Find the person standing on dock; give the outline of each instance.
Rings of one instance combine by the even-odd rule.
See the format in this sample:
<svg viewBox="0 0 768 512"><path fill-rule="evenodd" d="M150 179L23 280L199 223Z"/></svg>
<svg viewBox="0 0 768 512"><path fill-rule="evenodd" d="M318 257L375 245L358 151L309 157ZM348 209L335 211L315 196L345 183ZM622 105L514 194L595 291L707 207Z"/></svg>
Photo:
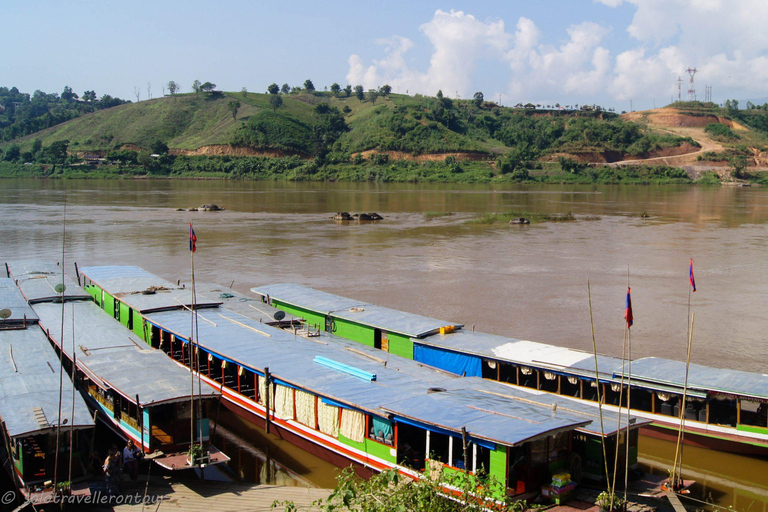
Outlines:
<svg viewBox="0 0 768 512"><path fill-rule="evenodd" d="M128 440L126 446L123 450L123 464L132 481L138 481L138 460L142 453L135 445L132 440Z"/></svg>
<svg viewBox="0 0 768 512"><path fill-rule="evenodd" d="M119 492L118 482L120 475L120 455L117 448L112 448L104 462L102 469L104 470L107 494L111 496Z"/></svg>

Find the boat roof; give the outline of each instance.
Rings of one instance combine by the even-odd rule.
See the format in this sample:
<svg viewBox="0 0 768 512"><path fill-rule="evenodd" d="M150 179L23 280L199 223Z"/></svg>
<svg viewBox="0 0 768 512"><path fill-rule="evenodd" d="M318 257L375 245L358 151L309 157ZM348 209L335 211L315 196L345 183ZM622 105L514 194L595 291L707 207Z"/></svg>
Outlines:
<svg viewBox="0 0 768 512"><path fill-rule="evenodd" d="M191 290L163 279L136 266L88 266L79 268L80 273L105 291L141 313L190 307L192 303L192 295ZM211 299L199 293L196 298L196 304L197 308L213 307L221 304L220 300Z"/></svg>
<svg viewBox="0 0 768 512"><path fill-rule="evenodd" d="M764 399L768 397L768 375L764 374L726 369L714 368L696 364L690 364L688 375L688 394L695 392L711 393ZM685 384L686 363L662 358L649 357L636 360L632 362L631 373L633 381L639 381L675 387L678 394Z"/></svg>
<svg viewBox="0 0 768 512"><path fill-rule="evenodd" d="M459 330L463 325L400 311L353 299L346 298L294 283L259 286L250 290L260 296L273 298L298 307L314 311L410 337L421 338L438 332L441 327L452 325Z"/></svg>
<svg viewBox="0 0 768 512"><path fill-rule="evenodd" d="M454 333L442 335L434 335L421 339L411 339L414 343L459 353L474 355L486 359L510 363L521 366L531 366L564 375L581 377L587 379L595 379L595 355L585 351L496 335L461 330ZM632 365L632 384L660 392L681 394L684 383L684 363L679 363L682 367L683 378L679 380L668 380L648 378L642 378L635 367L636 361ZM621 358L597 354L597 361L600 380L613 383L622 383L622 369L624 365ZM689 386L688 397L705 398L707 393ZM623 379L626 385L629 373L627 370ZM650 371L648 365L642 365L643 371ZM665 375L664 371L660 371L661 376ZM710 372L716 369L708 368Z"/></svg>
<svg viewBox="0 0 768 512"><path fill-rule="evenodd" d="M477 332L460 330L453 333L442 335L438 334L422 339L413 339L414 343L462 353L475 355L487 359L510 362L518 365L542 368L555 372L594 378L595 372L595 358L594 353L536 342ZM622 359L610 356L597 355L600 379L612 379L613 375L621 370Z"/></svg>
<svg viewBox="0 0 768 512"><path fill-rule="evenodd" d="M266 324L290 323L300 318L283 312L285 316L281 321L275 320L275 315L280 309L262 302L261 297L257 298L243 294L221 285L213 283L197 282L196 289L198 292L215 299L221 302L221 307L238 313L244 316Z"/></svg>
<svg viewBox="0 0 768 512"><path fill-rule="evenodd" d="M62 269L55 262L47 260L20 260L6 263L12 277L17 283L27 301L31 304L42 302L61 301L61 294L55 291L55 287L60 284L65 284L64 301L79 300L91 300L91 296L70 277L63 273Z"/></svg>
<svg viewBox="0 0 768 512"><path fill-rule="evenodd" d="M527 391L473 378L463 378L427 367L420 363L346 340L325 332L309 339L257 322L231 311L219 310L200 311L198 342L204 349L215 353L224 359L262 373L266 366L278 382L305 390L350 407L382 416L392 415L450 431L457 435L465 426L470 436L511 446L586 425L594 419L563 411L553 415L550 405L527 400L512 400L503 395L528 396ZM189 317L178 311L167 311L146 315L150 322L171 333L183 333L188 329ZM375 380L362 379L317 363L318 356L375 376ZM504 393L499 397L482 391L494 387ZM439 387L443 392L430 392Z"/></svg>
<svg viewBox="0 0 768 512"><path fill-rule="evenodd" d="M107 314L92 302L72 302L65 307L64 329L65 339L62 345L61 328L62 322L61 304L38 304L33 306L40 319L41 325L48 330L51 337L58 346L63 346L64 351L71 359L73 350L70 332L76 332L77 346L75 350L78 364L91 378L105 387L111 388L130 400L135 402L137 394L141 406L190 400L190 372L169 358L162 352L149 346L124 326ZM219 396L218 391L207 385L202 388L202 397ZM189 328L190 313L186 312L187 322Z"/></svg>
<svg viewBox="0 0 768 512"><path fill-rule="evenodd" d="M73 406L73 386L66 373L60 380L60 363L51 345L38 325L31 325L24 329L0 330L0 415L11 438L49 432L57 426L60 417L62 425L76 429L92 428L94 424L87 407L79 393L74 393L74 410ZM59 387L61 381L61 417L59 413Z"/></svg>
<svg viewBox="0 0 768 512"><path fill-rule="evenodd" d="M27 303L13 279L7 278L0 278L0 309L9 309L11 313L10 317L4 320L0 319L0 330L8 326L12 326L25 323L25 321L29 323L37 323L38 318L34 311Z"/></svg>

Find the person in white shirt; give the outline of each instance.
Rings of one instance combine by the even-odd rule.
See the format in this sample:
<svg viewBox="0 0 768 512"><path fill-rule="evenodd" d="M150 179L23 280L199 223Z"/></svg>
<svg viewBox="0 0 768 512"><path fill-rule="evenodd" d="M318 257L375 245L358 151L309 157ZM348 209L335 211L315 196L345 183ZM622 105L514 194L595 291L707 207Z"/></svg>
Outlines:
<svg viewBox="0 0 768 512"><path fill-rule="evenodd" d="M132 440L128 440L126 446L123 450L123 463L127 474L129 474L132 481L137 481L138 477L138 459L143 455L139 449L134 444Z"/></svg>

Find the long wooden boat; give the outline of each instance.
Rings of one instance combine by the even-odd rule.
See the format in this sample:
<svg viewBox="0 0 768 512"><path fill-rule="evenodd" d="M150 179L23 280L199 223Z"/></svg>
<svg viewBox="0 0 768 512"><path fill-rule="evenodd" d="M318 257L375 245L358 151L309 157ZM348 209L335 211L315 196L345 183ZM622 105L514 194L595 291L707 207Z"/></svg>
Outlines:
<svg viewBox="0 0 768 512"><path fill-rule="evenodd" d="M12 279L0 277L0 377L0 414L2 441L0 445L0 460L24 498L34 503L44 503L55 490L45 482L68 483L71 490L74 486L78 492L87 492L87 484L81 487L76 484L86 480L94 431L94 422L81 396L74 392L72 383L67 376L61 377L59 360L38 324L38 317L24 299ZM57 462L57 433L59 453ZM70 454L72 463L70 473Z"/></svg>
<svg viewBox="0 0 768 512"><path fill-rule="evenodd" d="M188 373L169 361L163 353L148 346L136 335L125 330L119 322L105 314L93 301L91 296L69 277L65 277L64 318L62 323L62 313L61 296L51 293L53 278L61 282L62 270L53 262L24 261L6 264L9 271L37 316L40 324L55 349L64 355L65 366L71 374L89 406L108 427L124 439L130 439L156 462L167 469L183 469L226 462L228 457L210 444L208 410L214 410L221 396L220 391L206 384L195 382Z"/></svg>
<svg viewBox="0 0 768 512"><path fill-rule="evenodd" d="M252 289L266 303L303 318L320 329L329 330L348 339L407 357L460 375L475 376L580 399L596 405L597 391L594 386L595 366L593 353L540 343L464 330L457 324L423 317L335 295L296 284L280 284L257 287ZM608 408L626 407L627 388L631 378L631 405L633 414L653 422L642 430L649 435L676 440L680 425L680 408L685 416L685 443L707 448L768 457L768 375L691 364L685 405L681 403L685 381L685 362L654 357L637 359L625 366L620 358L600 355L598 361L600 387Z"/></svg>
<svg viewBox="0 0 768 512"><path fill-rule="evenodd" d="M381 352L323 331L284 330L268 324L287 321L264 303L234 311L225 307L228 301L242 305L250 300L231 291L209 288L220 297L203 297L201 303L210 305L198 311L200 359L204 364L200 376L212 385L221 386L228 409L341 467L353 463L360 474L392 468L417 478L428 468L440 467L449 472L484 469L515 496L538 490L560 471L599 478L603 477L600 423L595 410L572 399L476 378L463 379L393 354L382 357ZM84 288L120 308L125 307L135 320L141 318L145 342L165 352L180 365L190 367L183 357L188 343L186 312L173 299L180 287L135 267L80 267ZM626 416L607 412L605 437L629 443L636 458L637 430L643 422L631 419L630 436L624 436ZM140 292L148 288L157 291L151 305Z"/></svg>

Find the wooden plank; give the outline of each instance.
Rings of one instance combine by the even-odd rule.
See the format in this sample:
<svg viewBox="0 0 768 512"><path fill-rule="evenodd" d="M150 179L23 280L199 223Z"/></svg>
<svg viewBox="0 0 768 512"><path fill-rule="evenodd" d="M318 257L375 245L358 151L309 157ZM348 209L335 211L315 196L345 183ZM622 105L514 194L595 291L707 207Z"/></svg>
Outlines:
<svg viewBox="0 0 768 512"><path fill-rule="evenodd" d="M670 503L676 512L686 512L686 510L675 493L671 491L666 491L665 493Z"/></svg>
<svg viewBox="0 0 768 512"><path fill-rule="evenodd" d="M132 484L127 482L121 482L121 494L113 499L111 507L102 505L89 509L100 512L135 512L142 511L149 512L170 510L192 512L218 512L247 510L269 512L282 511L283 507L271 508L274 502L293 502L300 511L318 511L317 507L313 507L312 503L319 499L325 499L331 493L329 489L272 485L259 485L225 482L191 481L183 482L173 481L166 477L152 477L146 489L143 483Z"/></svg>

